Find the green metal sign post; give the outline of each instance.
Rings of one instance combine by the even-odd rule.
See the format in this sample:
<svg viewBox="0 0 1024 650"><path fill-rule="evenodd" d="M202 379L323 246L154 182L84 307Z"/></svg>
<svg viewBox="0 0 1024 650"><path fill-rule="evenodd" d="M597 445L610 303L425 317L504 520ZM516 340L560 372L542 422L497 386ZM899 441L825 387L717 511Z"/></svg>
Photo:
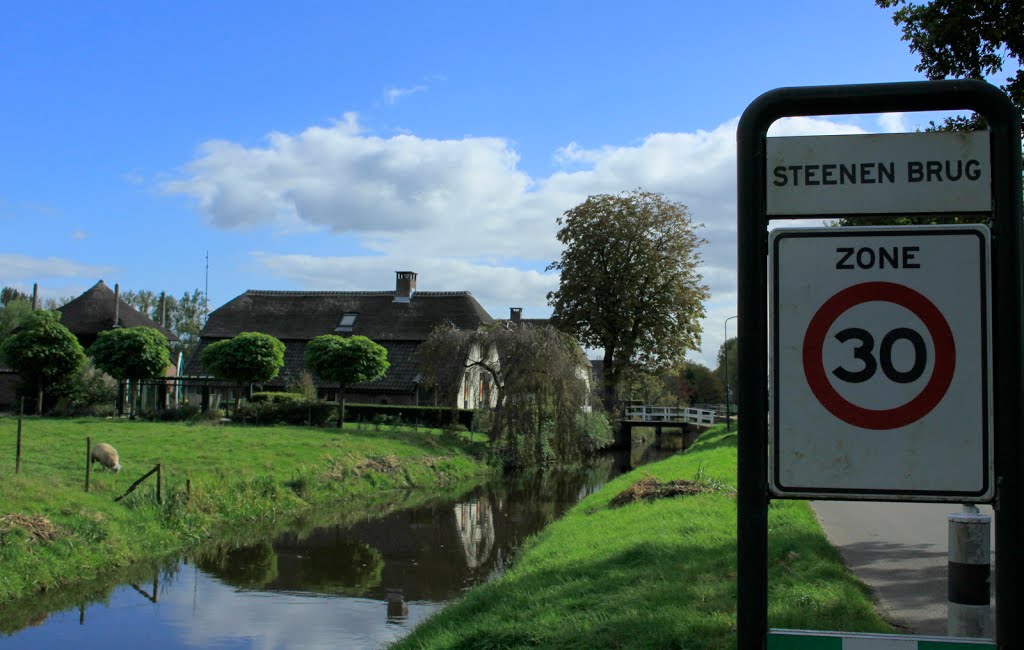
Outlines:
<svg viewBox="0 0 1024 650"><path fill-rule="evenodd" d="M1024 447L1018 437L1024 429L1024 368L1021 339L1024 331L1022 249L1021 123L1018 113L1005 94L984 81L960 80L776 89L757 98L742 115L737 132L738 172L739 356L742 372L738 384L738 404L744 420L738 435L737 646L744 650L950 650L958 648L1024 649L1024 634L1017 623L1024 618L1024 559L1018 551L1024 544ZM965 501L993 504L996 515L996 637L994 641L778 630L768 629L768 507L772 494L769 478L769 220L889 215L968 216L990 228L992 378L991 395L994 468L989 477L987 466L977 472L986 481L979 489L925 485L900 485L898 490L852 488L828 484L832 477L847 481L842 472L812 476L814 488L834 499L903 500L903 493L918 501L953 501L955 495L976 494ZM927 157L904 159L932 134L902 134L889 165L863 155L883 136L851 136L837 146L828 141L826 150L845 152L848 141L851 164L841 165L830 159L814 160L819 152L809 151L811 163L801 166L769 166L768 128L777 120L787 117L970 109L988 124L987 136L964 136L974 151L986 151L989 158L952 168ZM845 427L894 428L872 416L879 412L835 398L826 383L811 381L811 394L829 394L821 405L846 421ZM969 196L949 191L954 176L983 181L991 196ZM884 366L888 360L880 357L879 367L902 382L924 373ZM787 494L775 480L775 498L810 498L804 488ZM856 257L836 262L836 270L867 262ZM907 302L912 292L898 290L890 302ZM852 381L861 381L857 365L845 369ZM777 190L799 185L801 192L783 196ZM929 393L919 400L922 413L931 407ZM902 257L898 263L912 267L916 258ZM913 333L901 328L894 336L912 337ZM867 300L850 294L850 305ZM934 399L939 400L947 387L941 386ZM899 186L899 168L907 184Z"/></svg>

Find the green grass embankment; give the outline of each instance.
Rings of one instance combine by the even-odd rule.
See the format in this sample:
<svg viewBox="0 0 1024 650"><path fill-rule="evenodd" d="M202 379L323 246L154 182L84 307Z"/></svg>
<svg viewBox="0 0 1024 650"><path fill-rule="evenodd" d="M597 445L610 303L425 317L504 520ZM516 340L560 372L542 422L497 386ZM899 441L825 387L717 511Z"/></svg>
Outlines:
<svg viewBox="0 0 1024 650"><path fill-rule="evenodd" d="M736 486L736 437L717 427L708 431L684 454L638 469L613 481L527 542L518 562L499 579L470 590L463 599L428 619L395 648L467 649L534 647L551 648L640 648L735 649L736 553L736 501L730 486ZM807 502L773 502L769 514L769 620L772 627L892 632L874 609L868 590L845 569L836 550L827 542ZM612 498L647 475L665 481L696 478L714 490L709 493L674 497L610 508Z"/></svg>
<svg viewBox="0 0 1024 650"><path fill-rule="evenodd" d="M479 480L496 472L483 458L483 448L430 430L346 426L344 430L291 427L246 427L133 422L92 419L67 420L28 418L24 421L21 474L15 474L16 418L3 418L0 427L0 603L72 583L85 583L140 562L148 562L213 542L260 540L282 527L315 520L320 512L333 523L378 514L410 503L409 489L418 488L411 502L432 497L442 488ZM94 465L89 494L84 491L87 436L117 448L123 469L118 475ZM163 464L163 504L155 502L155 475L119 503L113 500L157 463ZM191 480L191 497L186 492L186 481Z"/></svg>

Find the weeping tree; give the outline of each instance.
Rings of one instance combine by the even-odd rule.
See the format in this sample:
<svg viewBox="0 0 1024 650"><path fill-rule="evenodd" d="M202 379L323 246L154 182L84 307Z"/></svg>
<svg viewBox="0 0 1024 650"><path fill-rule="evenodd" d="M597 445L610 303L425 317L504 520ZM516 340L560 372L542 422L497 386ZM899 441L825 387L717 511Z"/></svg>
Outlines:
<svg viewBox="0 0 1024 650"><path fill-rule="evenodd" d="M322 335L315 338L307 344L305 352L305 362L320 379L339 383L338 425L339 429L343 426L343 417L345 405L345 391L351 384L376 380L384 376L389 368L387 349L364 336L343 337L336 335Z"/></svg>
<svg viewBox="0 0 1024 650"><path fill-rule="evenodd" d="M496 404L488 436L511 465L522 466L544 462L550 452L558 462L573 461L606 440L609 434L606 419L603 426L594 426L593 418L584 413L590 394L584 355L575 341L568 335L550 326L503 323L476 331L460 330L449 324L438 327L417 351L417 356L424 373L424 384L434 388L446 402L455 398L462 382L475 373L483 373L496 389Z"/></svg>
<svg viewBox="0 0 1024 650"><path fill-rule="evenodd" d="M88 351L97 368L117 379L128 381L130 398L129 418L134 420L139 381L163 376L170 362L166 338L156 329L144 326L135 327L114 329L101 332Z"/></svg>

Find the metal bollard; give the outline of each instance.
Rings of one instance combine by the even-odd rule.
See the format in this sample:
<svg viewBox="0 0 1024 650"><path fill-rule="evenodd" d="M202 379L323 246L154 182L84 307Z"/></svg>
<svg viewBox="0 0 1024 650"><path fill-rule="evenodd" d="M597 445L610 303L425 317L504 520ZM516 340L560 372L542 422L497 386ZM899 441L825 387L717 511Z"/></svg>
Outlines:
<svg viewBox="0 0 1024 650"><path fill-rule="evenodd" d="M964 504L962 512L948 514L948 613L947 632L950 637L992 638L991 621L990 592L991 564L990 557L991 517L980 513L974 505Z"/></svg>

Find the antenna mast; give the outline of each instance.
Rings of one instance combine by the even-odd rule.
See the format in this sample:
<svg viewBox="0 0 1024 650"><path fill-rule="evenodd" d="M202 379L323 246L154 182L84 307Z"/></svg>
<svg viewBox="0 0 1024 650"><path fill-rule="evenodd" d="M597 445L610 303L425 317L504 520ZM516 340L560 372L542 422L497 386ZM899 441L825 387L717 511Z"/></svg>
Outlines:
<svg viewBox="0 0 1024 650"><path fill-rule="evenodd" d="M205 257L205 274L204 297L204 326L207 321L209 312L208 305L209 307L208 295L209 273L209 253L207 249Z"/></svg>

